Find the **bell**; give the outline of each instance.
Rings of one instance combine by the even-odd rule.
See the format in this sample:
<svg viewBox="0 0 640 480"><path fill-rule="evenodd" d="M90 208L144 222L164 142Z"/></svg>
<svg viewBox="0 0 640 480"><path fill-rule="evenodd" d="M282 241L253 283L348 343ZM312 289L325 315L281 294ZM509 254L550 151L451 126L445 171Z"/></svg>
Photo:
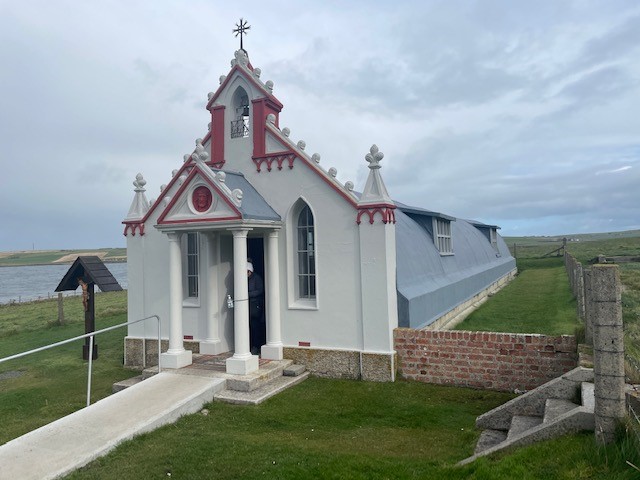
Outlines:
<svg viewBox="0 0 640 480"><path fill-rule="evenodd" d="M249 106L247 105L245 105L243 109L243 114L241 115L245 116L249 116Z"/></svg>

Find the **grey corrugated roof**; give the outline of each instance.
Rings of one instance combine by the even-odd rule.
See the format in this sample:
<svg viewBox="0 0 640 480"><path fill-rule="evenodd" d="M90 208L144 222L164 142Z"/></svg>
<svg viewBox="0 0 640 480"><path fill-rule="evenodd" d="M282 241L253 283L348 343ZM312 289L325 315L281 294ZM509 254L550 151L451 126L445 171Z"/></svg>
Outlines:
<svg viewBox="0 0 640 480"><path fill-rule="evenodd" d="M498 236L497 246L493 247L485 235L472 224L462 219L451 222L451 231L454 255L441 255L434 243L429 221L424 221L428 215L426 210L420 215L405 212L405 207L396 209L396 253L399 326L420 328L428 325L458 305L469 299L515 268L515 262L502 238Z"/></svg>
<svg viewBox="0 0 640 480"><path fill-rule="evenodd" d="M232 171L223 170L226 175L225 183L231 190L238 189L242 190L243 194L241 207L239 209L242 214L244 220L262 220L281 221L281 217L267 202L241 173Z"/></svg>

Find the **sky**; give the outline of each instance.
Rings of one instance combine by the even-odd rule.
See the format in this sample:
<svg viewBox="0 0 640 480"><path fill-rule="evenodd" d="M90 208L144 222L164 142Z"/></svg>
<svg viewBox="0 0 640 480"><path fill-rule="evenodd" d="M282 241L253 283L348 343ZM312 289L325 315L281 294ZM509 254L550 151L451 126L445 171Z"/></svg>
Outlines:
<svg viewBox="0 0 640 480"><path fill-rule="evenodd" d="M459 217L500 225L502 236L551 235L640 229L640 4L635 1L482 0L360 1L172 1L164 0L80 1L0 0L0 251L113 247L126 246L121 224L133 199L133 180L140 171L147 181L147 198L157 198L159 190L208 129L207 93L216 90L239 44L231 31L242 16L252 26L243 44L254 67L262 68L261 79L274 81L274 94L284 105L279 126L290 128L293 141L304 140L310 153L320 152L324 168L337 167L339 181L354 181L356 191L363 188L368 171L364 157L374 142L384 154L381 173L391 196L401 202Z"/></svg>

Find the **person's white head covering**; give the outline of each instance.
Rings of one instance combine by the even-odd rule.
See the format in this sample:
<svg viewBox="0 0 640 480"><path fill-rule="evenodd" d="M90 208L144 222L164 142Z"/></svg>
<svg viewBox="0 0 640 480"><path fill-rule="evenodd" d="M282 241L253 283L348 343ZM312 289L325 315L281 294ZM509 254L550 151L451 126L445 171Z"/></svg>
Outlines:
<svg viewBox="0 0 640 480"><path fill-rule="evenodd" d="M248 262L247 265L247 270L253 273L254 272L254 268L252 263Z"/></svg>

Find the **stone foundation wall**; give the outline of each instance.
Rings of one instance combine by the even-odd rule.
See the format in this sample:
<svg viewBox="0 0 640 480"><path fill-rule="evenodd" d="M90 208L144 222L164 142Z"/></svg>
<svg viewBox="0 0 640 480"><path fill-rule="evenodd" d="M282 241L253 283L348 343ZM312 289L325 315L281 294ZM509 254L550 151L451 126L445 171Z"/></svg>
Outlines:
<svg viewBox="0 0 640 480"><path fill-rule="evenodd" d="M530 390L577 367L577 344L574 336L550 336L530 334L492 333L485 332L420 330L400 328L394 331L394 343L398 358L398 374L409 379L430 383L506 391L521 390Z"/></svg>
<svg viewBox="0 0 640 480"><path fill-rule="evenodd" d="M141 368L144 366L149 367L157 365L158 361L157 339L144 339L144 352L146 359L146 363L143 363L143 338L125 337L124 342L124 365L128 367L137 367ZM184 341L184 349L193 351L191 353L199 353L199 341ZM161 346L163 352L168 349L168 340L162 339Z"/></svg>
<svg viewBox="0 0 640 480"><path fill-rule="evenodd" d="M369 381L395 381L396 359L394 354L382 354L345 350L317 349L301 347L284 347L283 352L284 359L291 359L296 363L305 365L306 369L316 376L331 378L358 379Z"/></svg>

